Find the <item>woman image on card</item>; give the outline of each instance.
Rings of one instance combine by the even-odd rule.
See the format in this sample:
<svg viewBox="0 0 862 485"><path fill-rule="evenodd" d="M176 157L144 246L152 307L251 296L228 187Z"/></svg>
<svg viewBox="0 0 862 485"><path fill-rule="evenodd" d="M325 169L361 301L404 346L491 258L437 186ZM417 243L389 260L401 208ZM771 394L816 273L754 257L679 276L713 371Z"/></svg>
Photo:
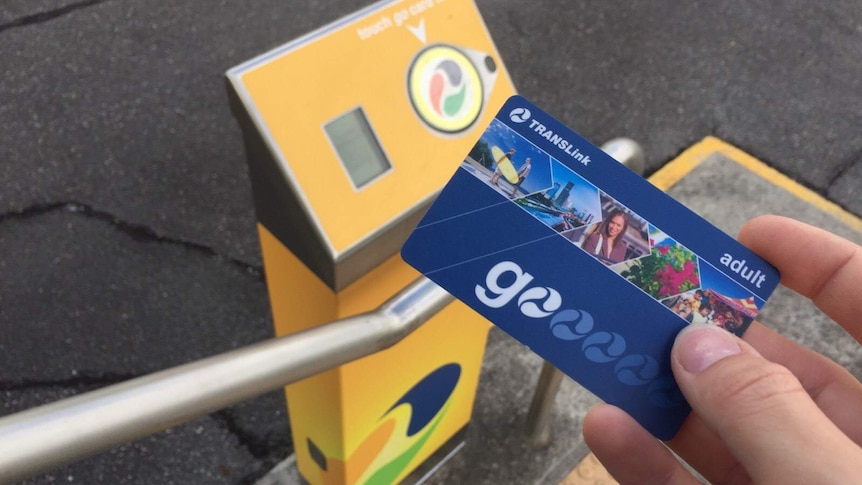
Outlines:
<svg viewBox="0 0 862 485"><path fill-rule="evenodd" d="M623 211L618 209L613 209L603 221L593 227L584 240L581 247L587 252L595 256L602 261L608 264L614 264L623 261L626 257L627 246L623 241L623 237L629 225L628 219Z"/></svg>

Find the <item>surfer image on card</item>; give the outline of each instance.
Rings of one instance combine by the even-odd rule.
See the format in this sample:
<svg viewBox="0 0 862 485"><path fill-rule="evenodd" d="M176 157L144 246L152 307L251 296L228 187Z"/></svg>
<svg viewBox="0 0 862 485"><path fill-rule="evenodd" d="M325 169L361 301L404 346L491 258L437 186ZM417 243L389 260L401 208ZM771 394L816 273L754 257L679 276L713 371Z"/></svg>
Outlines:
<svg viewBox="0 0 862 485"><path fill-rule="evenodd" d="M780 275L771 265L523 98L516 95L509 99L463 160L457 170L401 249L405 261L602 399L625 410L658 439L672 438L691 410L675 383L670 366L670 352L676 333L691 323L711 324L742 336L779 282Z"/></svg>

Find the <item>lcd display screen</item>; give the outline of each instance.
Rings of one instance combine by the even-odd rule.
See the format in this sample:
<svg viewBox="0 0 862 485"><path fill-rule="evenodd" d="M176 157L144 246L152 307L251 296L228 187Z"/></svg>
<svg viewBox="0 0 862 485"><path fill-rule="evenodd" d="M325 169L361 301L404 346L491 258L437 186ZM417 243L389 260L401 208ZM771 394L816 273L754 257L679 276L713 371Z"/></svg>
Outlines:
<svg viewBox="0 0 862 485"><path fill-rule="evenodd" d="M344 167L355 187L359 189L392 167L374 133L367 117L361 108L356 108L344 114L324 125L324 129L340 161Z"/></svg>

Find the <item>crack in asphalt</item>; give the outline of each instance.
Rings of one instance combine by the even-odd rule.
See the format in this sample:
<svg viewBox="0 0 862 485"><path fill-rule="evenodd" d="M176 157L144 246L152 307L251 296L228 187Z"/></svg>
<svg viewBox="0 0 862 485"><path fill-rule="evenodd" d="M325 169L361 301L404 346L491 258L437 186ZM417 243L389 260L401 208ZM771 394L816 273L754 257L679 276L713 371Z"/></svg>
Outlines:
<svg viewBox="0 0 862 485"><path fill-rule="evenodd" d="M124 233L136 241L172 244L181 246L227 262L258 281L263 281L263 268L220 254L210 247L193 242L161 235L151 228L144 225L132 223L121 219L110 213L95 209L88 205L71 201L63 201L33 205L29 207L0 214L0 224L10 221L35 218L58 212L69 213L101 221ZM124 374L101 372L76 371L72 377L61 379L44 379L24 378L0 380L0 392L11 392L45 388L63 388L79 390L81 393L116 384L142 376L138 374ZM236 437L239 444L245 448L261 465L260 469L240 478L238 483L247 484L253 483L264 474L282 458L284 447L270 447L266 439L257 437L238 422L228 408L209 415L228 432ZM286 446L292 449L289 439Z"/></svg>
<svg viewBox="0 0 862 485"><path fill-rule="evenodd" d="M235 436L240 444L257 460L262 464L261 470L254 472L248 477L244 477L243 482L250 483L255 481L268 471L293 450L292 444L289 433L283 443L273 445L266 437L259 437L245 428L239 423L232 410L229 408L212 413L210 417L220 424L227 431Z"/></svg>
<svg viewBox="0 0 862 485"><path fill-rule="evenodd" d="M126 221L108 212L96 209L88 205L72 201L60 201L33 205L29 207L0 214L0 225L10 220L33 218L57 212L63 212L75 214L105 222L137 241L146 242L156 242L182 246L218 260L225 261L236 267L243 273L259 281L264 281L263 267L249 264L241 260L221 254L211 247L198 243L177 238L173 238L161 235L151 228L147 226Z"/></svg>
<svg viewBox="0 0 862 485"><path fill-rule="evenodd" d="M838 168L835 174L827 183L826 191L828 192L837 181L846 173L858 163L862 163L862 150L855 152L845 160L842 163Z"/></svg>
<svg viewBox="0 0 862 485"><path fill-rule="evenodd" d="M211 419L229 433L235 436L239 445L247 450L250 455L260 464L255 471L238 478L238 484L252 484L265 474L293 449L289 434L282 443L273 444L266 438L259 438L251 431L241 425L229 407L209 414ZM66 399L108 386L117 384L143 376L139 374L123 374L119 373L76 371L72 377L55 379L18 378L0 380L0 392L19 392L37 389L56 388L76 390L74 395L62 399ZM27 410L23 409L16 412Z"/></svg>
<svg viewBox="0 0 862 485"><path fill-rule="evenodd" d="M258 459L264 459L268 457L265 441L258 438L243 428L237 421L229 410L220 410L211 414L211 417L221 424L226 430L237 437L241 445L245 447L252 456Z"/></svg>
<svg viewBox="0 0 862 485"><path fill-rule="evenodd" d="M67 5L56 9L23 16L3 24L0 24L0 33L6 30L18 27L22 27L42 23L65 15L72 12L109 1L110 0L85 0L83 1Z"/></svg>

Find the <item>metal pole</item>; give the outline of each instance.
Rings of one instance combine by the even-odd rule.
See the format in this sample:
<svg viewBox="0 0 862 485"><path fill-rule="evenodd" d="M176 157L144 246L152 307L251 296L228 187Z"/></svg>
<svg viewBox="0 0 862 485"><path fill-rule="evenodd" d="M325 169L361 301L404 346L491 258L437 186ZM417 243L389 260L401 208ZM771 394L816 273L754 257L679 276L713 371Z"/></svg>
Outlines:
<svg viewBox="0 0 862 485"><path fill-rule="evenodd" d="M563 377L563 373L547 362L543 362L543 366L540 375L528 413L526 425L526 432L530 446L542 447L548 444L551 438L550 419L556 395ZM645 160L644 153L639 144L629 138L615 138L601 146L603 151L638 174L643 175Z"/></svg>
<svg viewBox="0 0 862 485"><path fill-rule="evenodd" d="M615 138L602 145L601 149L606 153L639 175L643 176L645 167L645 156L643 150L637 142L628 138Z"/></svg>
<svg viewBox="0 0 862 485"><path fill-rule="evenodd" d="M544 361L536 388L536 392L529 408L526 420L526 425L529 437L529 444L534 447L545 447L551 440L550 416L553 409L554 399L560 387L564 374L546 361Z"/></svg>
<svg viewBox="0 0 862 485"><path fill-rule="evenodd" d="M8 416L0 418L0 483L10 483L140 438L373 353L395 344L451 302L453 297L428 279L420 278L374 311L327 324L280 338L267 341Z"/></svg>

